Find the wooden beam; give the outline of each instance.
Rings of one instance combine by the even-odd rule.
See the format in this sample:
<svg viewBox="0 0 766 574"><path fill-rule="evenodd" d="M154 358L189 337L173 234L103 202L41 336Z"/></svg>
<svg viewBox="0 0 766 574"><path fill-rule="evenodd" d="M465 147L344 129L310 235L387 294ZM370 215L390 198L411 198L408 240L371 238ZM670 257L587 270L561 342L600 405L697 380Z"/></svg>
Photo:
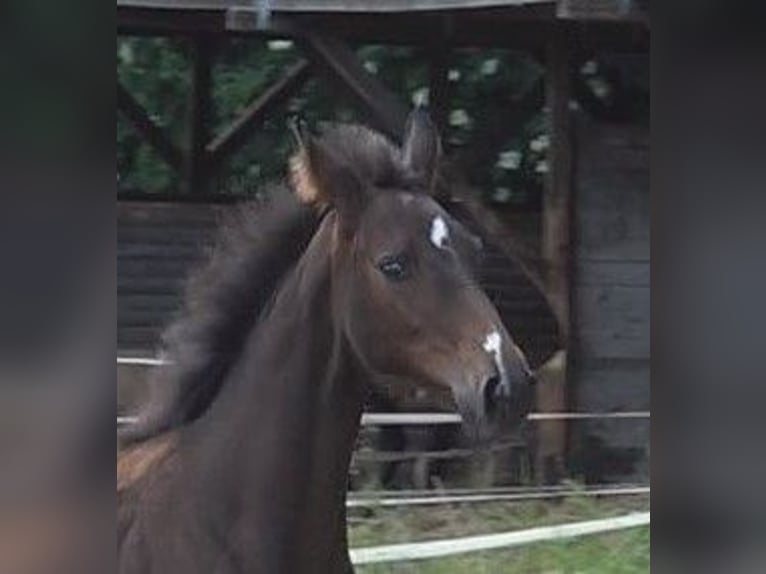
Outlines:
<svg viewBox="0 0 766 574"><path fill-rule="evenodd" d="M289 68L282 78L277 81L245 108L241 115L228 126L212 141L206 147L210 169L215 170L227 158L237 151L252 136L253 132L263 121L269 113L282 104L303 86L310 76L310 64L305 60L301 60Z"/></svg>
<svg viewBox="0 0 766 574"><path fill-rule="evenodd" d="M547 292L560 326L560 331L566 352L571 348L570 304L571 288L570 254L571 244L571 206L573 167L572 136L572 122L570 109L572 61L569 37L563 25L556 25L548 41L546 68L546 102L551 140L548 156L548 170L544 186L542 232L542 248ZM567 429L565 421L541 421L539 429L542 435L550 437L553 443L539 445L546 457L542 467L547 469L546 483L560 479L564 469ZM544 405L547 411L566 411L568 373L572 358L568 353L556 382L538 386L538 402Z"/></svg>
<svg viewBox="0 0 766 574"><path fill-rule="evenodd" d="M461 23L452 30L450 42L453 47L493 47L522 50L536 50L544 47L555 19L556 2L549 2L510 7L490 7L450 11L372 12L367 7L361 12L273 12L267 30L257 30L260 35L294 36L302 29L318 34L332 34L348 42L405 45L421 45L437 32L445 18L454 18ZM256 32L257 21L255 9L245 4L228 8L222 4L217 10L160 9L126 5L117 5L117 33L130 35L189 35L202 33L220 35L244 35ZM565 20L578 36L577 47L587 51L648 52L650 43L649 27L642 19L617 19Z"/></svg>
<svg viewBox="0 0 766 574"><path fill-rule="evenodd" d="M375 127L397 141L401 140L409 108L403 103L383 84L365 69L349 46L336 38L309 33L300 38L300 43L314 63L337 85L350 96L351 102L366 115Z"/></svg>
<svg viewBox="0 0 766 574"><path fill-rule="evenodd" d="M206 148L211 120L212 96L211 73L212 69L213 39L205 35L192 38L191 50L192 70L192 82L190 103L188 113L187 143L184 160L184 192L190 195L199 195L204 194L207 184L209 173Z"/></svg>
<svg viewBox="0 0 766 574"><path fill-rule="evenodd" d="M549 4L554 0L388 0L380 2L361 3L355 0L271 0L270 7L274 12L336 12L345 13L362 12L366 13L407 12L483 8L495 6L507 9L519 6L523 7L533 4ZM229 6L241 7L247 6L248 2L238 2L215 0L118 0L117 5L121 7L137 7L163 9L212 10L225 8Z"/></svg>
<svg viewBox="0 0 766 574"><path fill-rule="evenodd" d="M643 2L635 0L557 0L556 17L561 19L582 20L632 21L646 22L648 16L646 6L648 1Z"/></svg>
<svg viewBox="0 0 766 574"><path fill-rule="evenodd" d="M141 35L160 36L187 35L203 33L225 33L225 13L221 10L200 10L162 9L117 5L116 15L117 33L128 35Z"/></svg>
<svg viewBox="0 0 766 574"><path fill-rule="evenodd" d="M182 162L182 153L169 139L163 129L154 122L143 108L120 82L117 82L117 107L136 130L140 134L168 165L176 170L180 170Z"/></svg>

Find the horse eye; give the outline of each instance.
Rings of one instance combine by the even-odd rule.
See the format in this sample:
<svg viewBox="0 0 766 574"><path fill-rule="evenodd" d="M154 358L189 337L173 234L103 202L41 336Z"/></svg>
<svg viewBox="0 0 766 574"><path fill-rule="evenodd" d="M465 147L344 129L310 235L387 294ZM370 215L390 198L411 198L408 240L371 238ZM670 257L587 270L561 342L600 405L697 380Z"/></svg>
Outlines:
<svg viewBox="0 0 766 574"><path fill-rule="evenodd" d="M377 263L378 268L385 277L391 280L402 280L407 277L408 271L407 258L403 255L393 255L391 256L385 256Z"/></svg>

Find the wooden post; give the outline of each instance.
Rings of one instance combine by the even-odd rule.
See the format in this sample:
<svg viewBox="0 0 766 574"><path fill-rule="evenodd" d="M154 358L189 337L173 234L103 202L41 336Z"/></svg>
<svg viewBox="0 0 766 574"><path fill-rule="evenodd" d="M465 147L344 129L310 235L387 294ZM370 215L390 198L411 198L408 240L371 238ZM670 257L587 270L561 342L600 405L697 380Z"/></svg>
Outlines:
<svg viewBox="0 0 766 574"><path fill-rule="evenodd" d="M211 76L213 49L212 38L205 36L197 36L193 38L190 52L192 64L192 77L191 96L188 114L188 128L184 162L184 192L189 195L200 195L206 192L209 174L206 147L210 129L212 103Z"/></svg>
<svg viewBox="0 0 766 574"><path fill-rule="evenodd" d="M570 318L571 272L570 268L571 232L570 220L573 168L571 113L569 107L570 95L571 51L566 28L561 24L554 24L548 42L546 53L546 102L551 142L548 155L548 169L544 188L542 230L542 249L546 286L551 303L558 320L564 348L569 349L571 327ZM547 421L537 423L540 440L538 447L537 470L545 482L557 482L563 475L566 448L566 427L564 421ZM566 385L569 378L567 365L571 365L572 356L567 356L560 368L559 376L549 379L537 386L538 404L552 411L566 411Z"/></svg>

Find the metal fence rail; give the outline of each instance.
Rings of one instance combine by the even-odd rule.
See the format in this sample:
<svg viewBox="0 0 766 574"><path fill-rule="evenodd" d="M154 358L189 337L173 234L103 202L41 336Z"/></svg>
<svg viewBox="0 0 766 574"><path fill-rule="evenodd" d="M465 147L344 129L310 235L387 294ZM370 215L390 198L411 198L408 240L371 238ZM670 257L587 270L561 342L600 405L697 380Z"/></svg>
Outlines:
<svg viewBox="0 0 766 574"><path fill-rule="evenodd" d="M388 545L350 549L351 560L355 565L390 562L411 561L451 556L471 552L511 548L534 543L554 541L648 525L650 524L650 512L640 512L609 518L533 528L525 530L459 538L436 540L424 542Z"/></svg>
<svg viewBox="0 0 766 574"><path fill-rule="evenodd" d="M424 493L419 496L402 497L388 495L375 497L355 495L349 498L346 504L347 508L397 507L404 506L424 506L454 504L467 504L493 502L519 502L533 500L544 500L580 497L629 496L650 494L650 486L628 487L619 486L610 488L564 489L555 491L535 490L524 492L482 493L443 494L438 492Z"/></svg>
<svg viewBox="0 0 766 574"><path fill-rule="evenodd" d="M362 426L435 425L454 425L462 423L462 417L457 413L440 412L378 413L369 412L362 415ZM527 421L572 420L611 419L650 419L650 411L622 411L620 412L535 412L527 414ZM161 358L129 357L117 357L117 365L133 365L153 367L171 364L168 360ZM135 417L127 416L118 416L117 421L118 425L131 424L136 421Z"/></svg>

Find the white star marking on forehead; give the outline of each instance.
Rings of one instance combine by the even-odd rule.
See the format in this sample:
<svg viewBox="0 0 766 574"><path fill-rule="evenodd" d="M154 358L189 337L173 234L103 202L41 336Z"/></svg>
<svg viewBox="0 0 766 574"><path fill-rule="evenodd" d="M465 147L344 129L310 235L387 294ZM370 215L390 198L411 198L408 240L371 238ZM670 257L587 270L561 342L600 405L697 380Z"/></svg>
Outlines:
<svg viewBox="0 0 766 574"><path fill-rule="evenodd" d="M445 246L449 235L449 231L447 225L441 216L436 216L432 221L430 233L430 241L438 248L443 249Z"/></svg>

